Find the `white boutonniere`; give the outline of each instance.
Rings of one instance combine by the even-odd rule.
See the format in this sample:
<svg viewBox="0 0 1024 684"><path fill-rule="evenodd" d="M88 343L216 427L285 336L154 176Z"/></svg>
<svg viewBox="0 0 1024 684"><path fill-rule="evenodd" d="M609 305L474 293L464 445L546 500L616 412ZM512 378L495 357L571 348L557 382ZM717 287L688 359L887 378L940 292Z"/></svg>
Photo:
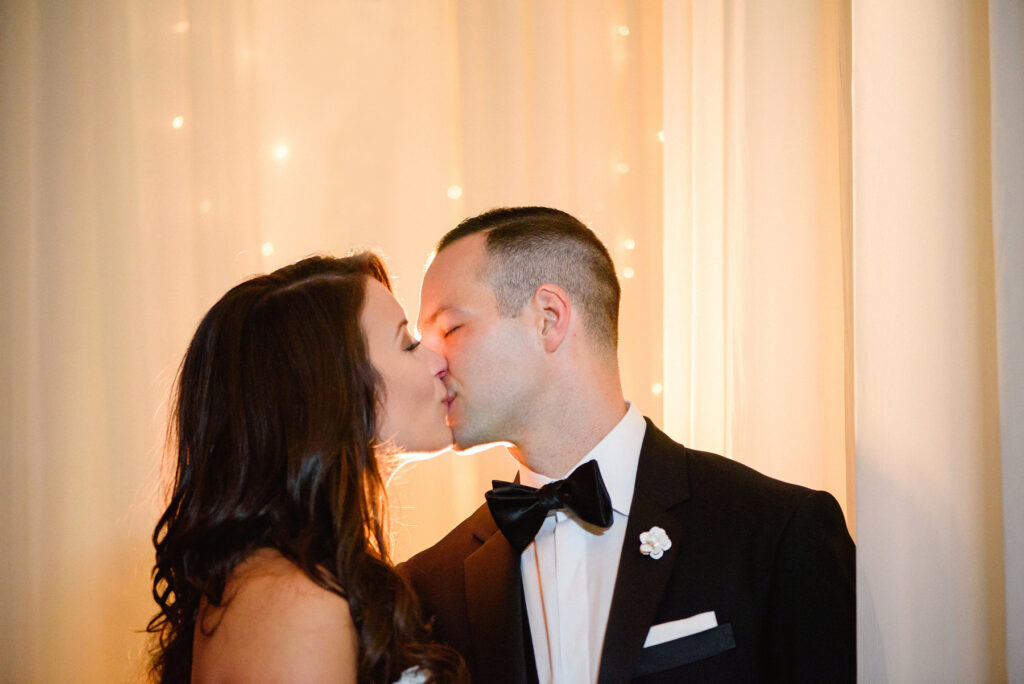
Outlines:
<svg viewBox="0 0 1024 684"><path fill-rule="evenodd" d="M656 560L661 558L667 550L671 548L672 543L664 529L657 526L655 526L646 532L640 534L640 550L642 554L647 555Z"/></svg>

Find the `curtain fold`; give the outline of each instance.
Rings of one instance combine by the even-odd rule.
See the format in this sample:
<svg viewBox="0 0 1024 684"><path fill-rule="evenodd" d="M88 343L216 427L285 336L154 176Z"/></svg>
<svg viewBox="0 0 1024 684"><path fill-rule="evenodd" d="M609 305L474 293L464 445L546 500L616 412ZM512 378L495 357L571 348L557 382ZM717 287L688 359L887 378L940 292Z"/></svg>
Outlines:
<svg viewBox="0 0 1024 684"><path fill-rule="evenodd" d="M992 113L999 107L990 84L990 69L1003 70L992 58L988 9L984 3L887 3L863 1L853 3L853 52L856 366L859 628L863 644L883 643L882 648L860 648L860 675L869 681L1003 681L1007 678L1002 487L1002 467L1021 458L1000 442L1000 407L999 380L1020 363L1020 349L1007 349L1002 370L997 359L997 276L994 258L993 189L1003 172L991 166Z"/></svg>
<svg viewBox="0 0 1024 684"><path fill-rule="evenodd" d="M665 241L664 268L666 349L677 343L685 353L666 357L666 424L671 433L693 447L720 452L776 477L832 492L848 509L848 408L852 400L846 383L848 328L844 274L849 272L849 125L849 6L845 3L792 2L670 3L665 3Z"/></svg>
<svg viewBox="0 0 1024 684"><path fill-rule="evenodd" d="M54 3L14 0L0 3L0 109L3 113L0 206L3 229L0 360L0 548L4 548L0 585L0 678L15 681L138 681L144 678L144 626L156 608L149 594L150 535L162 505L167 472L161 460L169 387L199 317L234 283L313 253L373 247L386 255L397 295L414 321L420 276L434 243L462 218L499 205L549 204L579 215L601 234L616 260L623 283L622 370L626 394L648 415L661 422L661 5L622 0L581 3L462 2L352 3L243 0L227 3L132 2ZM478 506L492 478L514 476L514 463L501 448L470 455L447 454L401 470L389 486L396 560L431 545Z"/></svg>
<svg viewBox="0 0 1024 684"><path fill-rule="evenodd" d="M999 383L999 403L1004 549L1007 675L1009 681L1024 681L1024 498L1019 495L1019 485L1024 482L1024 371L1024 189L1024 71L1024 4L1010 0L992 0L988 9L990 52L992 207Z"/></svg>
<svg viewBox="0 0 1024 684"><path fill-rule="evenodd" d="M858 542L859 664L862 681L1002 681L1022 678L1022 508L1014 489L1022 480L1022 307L1022 65L1024 38L1020 3L741 2L705 3L665 0L665 346L675 343L684 353L666 356L665 422L674 435L699 448L718 449L769 474L832 492L842 502Z"/></svg>

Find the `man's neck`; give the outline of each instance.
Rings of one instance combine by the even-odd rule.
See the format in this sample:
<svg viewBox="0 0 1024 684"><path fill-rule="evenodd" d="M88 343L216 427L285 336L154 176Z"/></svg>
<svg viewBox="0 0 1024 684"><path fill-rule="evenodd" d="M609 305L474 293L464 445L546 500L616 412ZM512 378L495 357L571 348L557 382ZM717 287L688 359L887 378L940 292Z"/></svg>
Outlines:
<svg viewBox="0 0 1024 684"><path fill-rule="evenodd" d="M569 473L570 469L605 438L623 418L627 409L620 390L607 397L599 397L597 401L579 403L570 411L553 414L557 419L533 426L528 433L509 449L514 458L535 473L554 479L562 478Z"/></svg>

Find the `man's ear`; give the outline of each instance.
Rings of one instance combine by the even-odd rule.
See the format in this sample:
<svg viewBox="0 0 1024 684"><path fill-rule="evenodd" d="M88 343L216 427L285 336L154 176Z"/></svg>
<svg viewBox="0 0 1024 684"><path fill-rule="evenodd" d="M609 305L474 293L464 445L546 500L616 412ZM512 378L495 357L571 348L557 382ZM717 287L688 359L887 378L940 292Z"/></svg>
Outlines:
<svg viewBox="0 0 1024 684"><path fill-rule="evenodd" d="M538 314L538 332L541 338L545 351L550 352L556 351L568 335L572 312L571 302L567 293L557 285L547 283L539 286L535 292L531 304Z"/></svg>

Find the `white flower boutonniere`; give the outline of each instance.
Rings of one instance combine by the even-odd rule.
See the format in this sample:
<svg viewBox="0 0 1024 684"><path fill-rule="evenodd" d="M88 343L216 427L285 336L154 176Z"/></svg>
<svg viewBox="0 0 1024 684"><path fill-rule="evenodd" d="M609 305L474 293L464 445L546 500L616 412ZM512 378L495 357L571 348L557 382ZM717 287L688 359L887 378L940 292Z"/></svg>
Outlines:
<svg viewBox="0 0 1024 684"><path fill-rule="evenodd" d="M655 525L648 531L640 534L640 550L642 554L647 555L656 560L661 558L667 550L671 548L672 543L664 529Z"/></svg>

